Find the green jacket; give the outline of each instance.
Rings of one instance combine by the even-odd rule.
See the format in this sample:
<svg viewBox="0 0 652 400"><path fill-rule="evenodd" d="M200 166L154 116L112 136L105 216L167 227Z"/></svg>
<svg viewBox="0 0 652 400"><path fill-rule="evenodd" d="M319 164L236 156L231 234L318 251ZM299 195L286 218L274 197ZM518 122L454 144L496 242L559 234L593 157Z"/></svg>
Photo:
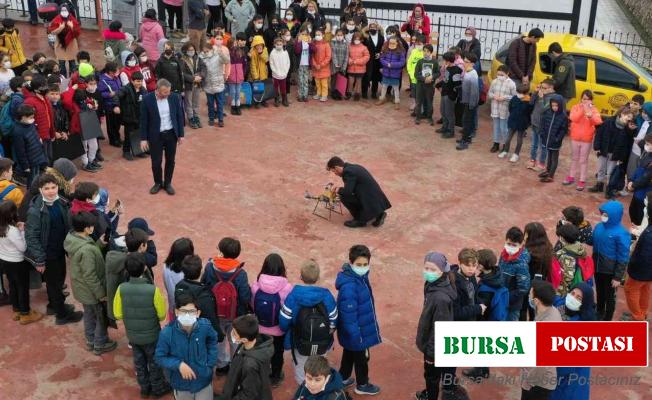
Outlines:
<svg viewBox="0 0 652 400"><path fill-rule="evenodd" d="M74 232L70 232L67 236L64 242L64 247L70 259L70 271L73 295L76 300L83 304L90 305L96 304L107 295L106 290L105 267L104 259L99 245L94 242L91 237L83 237Z"/></svg>
<svg viewBox="0 0 652 400"><path fill-rule="evenodd" d="M411 52L406 64L409 77L412 84L416 84L416 78L415 73L416 65L419 60L423 58L423 51L415 48Z"/></svg>
<svg viewBox="0 0 652 400"><path fill-rule="evenodd" d="M117 289L124 282L129 281L129 275L124 266L124 264L128 254L125 248L121 248L109 251L106 255L105 263L106 275L107 300L109 305L113 304ZM148 268L145 269L144 277L151 283L153 283L153 278ZM109 318L116 320L113 310L113 307L108 307L108 314Z"/></svg>
<svg viewBox="0 0 652 400"><path fill-rule="evenodd" d="M164 320L166 315L166 303L158 288L149 282L147 278L132 278L127 282L121 284L116 292L113 305L113 313L117 319L122 319L124 323L127 336L130 343L138 345L145 345L157 342L160 331L160 321Z"/></svg>
<svg viewBox="0 0 652 400"><path fill-rule="evenodd" d="M569 54L564 53L556 60L554 60L554 70L552 78L554 82L554 88L556 93L567 99L575 98L576 94L575 79L576 81L574 60L573 56Z"/></svg>

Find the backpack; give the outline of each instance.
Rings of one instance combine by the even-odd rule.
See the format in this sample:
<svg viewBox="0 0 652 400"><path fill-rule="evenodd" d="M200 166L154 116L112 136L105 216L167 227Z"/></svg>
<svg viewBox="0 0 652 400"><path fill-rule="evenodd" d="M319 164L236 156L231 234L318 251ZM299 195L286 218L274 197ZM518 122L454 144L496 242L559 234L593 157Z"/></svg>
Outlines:
<svg viewBox="0 0 652 400"><path fill-rule="evenodd" d="M294 326L292 337L293 344L292 349L293 357L295 357L294 353L295 349L301 355L305 356L325 354L333 340L330 330L330 323L325 305L322 302L316 305L308 307L301 307L298 313Z"/></svg>
<svg viewBox="0 0 652 400"><path fill-rule="evenodd" d="M11 109L12 101L14 97L14 93L10 98L5 104L0 111L0 133L4 136L11 136L13 132L14 124L15 126L15 121L11 114Z"/></svg>
<svg viewBox="0 0 652 400"><path fill-rule="evenodd" d="M230 321L234 320L237 316L238 292L233 282L242 269L239 266L236 270L226 281L215 268L213 263L213 271L216 275L218 281L211 290L215 298L218 318Z"/></svg>
<svg viewBox="0 0 652 400"><path fill-rule="evenodd" d="M281 307L281 299L278 293L270 294L258 289L254 298L254 312L258 319L260 325L264 327L273 327L279 325L279 314Z"/></svg>
<svg viewBox="0 0 652 400"><path fill-rule="evenodd" d="M1 193L0 191L0 201L4 200L5 197L13 190L17 187L17 186L13 184L9 184Z"/></svg>
<svg viewBox="0 0 652 400"><path fill-rule="evenodd" d="M506 321L508 316L509 298L509 291L503 287L499 289L494 291L494 295L490 307L490 321Z"/></svg>

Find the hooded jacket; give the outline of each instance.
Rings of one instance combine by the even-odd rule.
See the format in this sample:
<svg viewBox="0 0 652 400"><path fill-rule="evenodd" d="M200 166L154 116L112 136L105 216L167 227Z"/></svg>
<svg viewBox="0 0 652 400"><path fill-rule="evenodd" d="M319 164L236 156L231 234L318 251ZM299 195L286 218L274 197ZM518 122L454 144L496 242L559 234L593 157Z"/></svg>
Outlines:
<svg viewBox="0 0 652 400"><path fill-rule="evenodd" d="M401 27L401 31L406 31L412 36L420 32L426 37L426 43L430 43L430 20L428 16L425 11L423 4L417 3L414 7L410 16L407 22L403 23ZM421 14L423 17L421 27L418 29L416 26L415 11L417 8L421 8Z"/></svg>
<svg viewBox="0 0 652 400"><path fill-rule="evenodd" d="M121 68L119 76L121 81L122 87L130 83L132 74L137 71L141 71L138 58L136 57L134 53L128 50L124 50L120 55L121 61L124 66L125 67ZM131 67L127 66L127 59L130 55L134 55L135 59L135 65Z"/></svg>
<svg viewBox="0 0 652 400"><path fill-rule="evenodd" d="M82 304L87 305L99 304L100 300L107 296L105 272L105 264L101 249L93 240L90 236L84 237L79 235L75 232L70 232L67 236L64 242L64 247L70 259L70 270L72 291L74 298Z"/></svg>
<svg viewBox="0 0 652 400"><path fill-rule="evenodd" d="M252 291L251 302L252 309L256 312L255 307L254 309L256 294L259 290L269 294L279 294L281 305L283 305L287 297L292 290L293 285L289 283L286 277L261 274L257 281L252 285L251 290ZM264 334L274 336L282 336L283 332L279 325L272 327L261 326L259 326L259 331Z"/></svg>
<svg viewBox="0 0 652 400"><path fill-rule="evenodd" d="M451 266L451 270L455 275L455 281L454 285L456 290L457 297L453 304L454 318L455 321L475 321L478 317L482 315L482 310L477 297L478 293L478 284L475 275L469 278L462 273L458 265Z"/></svg>
<svg viewBox="0 0 652 400"><path fill-rule="evenodd" d="M523 298L528 295L530 288L530 282L529 263L531 258L527 249L523 248L513 256L508 255L503 248L499 260L499 268L502 272L503 280L503 285L510 291L509 310L517 310L521 308L523 303Z"/></svg>
<svg viewBox="0 0 652 400"><path fill-rule="evenodd" d="M369 273L361 276L354 272L348 263L343 265L342 270L338 273L335 284L338 294L337 299L338 317L337 331L339 344L346 350L357 351L365 350L382 342L375 309L375 304L372 290L369 280Z"/></svg>
<svg viewBox="0 0 652 400"><path fill-rule="evenodd" d="M257 81L266 80L268 77L268 69L267 64L269 57L268 50L264 46L264 40L262 36L257 35L253 39L249 53L250 66L249 67L249 81ZM258 52L254 46L261 45L263 46L262 52Z"/></svg>
<svg viewBox="0 0 652 400"><path fill-rule="evenodd" d="M382 67L381 71L384 78L396 79L400 79L404 65L405 66L406 61L405 54L398 46L396 50L388 49L381 54L380 61Z"/></svg>
<svg viewBox="0 0 652 400"><path fill-rule="evenodd" d="M165 38L163 30L160 23L156 20L147 18L143 18L139 32L139 37L141 41L141 45L146 51L149 60L155 63L160 57L160 53L158 49L158 43L160 40Z"/></svg>
<svg viewBox="0 0 652 400"><path fill-rule="evenodd" d="M200 55L206 70L205 78L202 80L204 91L209 94L213 94L221 92L225 90L225 75L226 71L229 67L230 61L230 56L227 47L223 47L219 50L213 49L207 53L201 53Z"/></svg>
<svg viewBox="0 0 652 400"><path fill-rule="evenodd" d="M341 375L335 369L331 368L331 371L324 389L320 393L312 394L305 385L305 382L300 385L291 400L348 400L343 390L343 383Z"/></svg>
<svg viewBox="0 0 652 400"><path fill-rule="evenodd" d="M627 270L629 278L639 281L652 281L652 225L649 225L642 233L637 242L628 265Z"/></svg>
<svg viewBox="0 0 652 400"><path fill-rule="evenodd" d="M228 280L231 276L239 270L238 274L232 282L236 288L238 295L237 316L245 315L249 310L249 306L251 301L251 289L248 282L247 272L244 269L244 264L235 259L220 258L216 257L209 260L205 267L201 282L205 284L212 289L215 284L219 281L217 274L224 280Z"/></svg>
<svg viewBox="0 0 652 400"><path fill-rule="evenodd" d="M169 381L174 390L198 393L212 382L213 370L217 362L217 334L209 321L203 318L199 318L189 334L184 331L178 321L170 322L160 333L154 357L157 364L169 371ZM195 373L196 378L191 380L184 380L179 371L180 362L186 363Z"/></svg>
<svg viewBox="0 0 652 400"><path fill-rule="evenodd" d="M43 140L50 140L54 139L54 113L50 101L44 96L40 99L35 93L29 92L28 93L23 104L32 106L35 110L35 123L39 137Z"/></svg>
<svg viewBox="0 0 652 400"><path fill-rule="evenodd" d="M225 17L231 22L231 33L234 38L238 33L243 32L247 29L247 24L251 21L256 13L255 7L250 0L233 0L228 2L224 12Z"/></svg>
<svg viewBox="0 0 652 400"><path fill-rule="evenodd" d="M552 267L551 282L556 291L559 296L563 297L569 292L574 280L576 273L580 271L581 281L586 281L592 278L594 274L594 266L593 259L589 257L582 243L578 241L576 243L564 245L560 250L556 251L552 261Z"/></svg>
<svg viewBox="0 0 652 400"><path fill-rule="evenodd" d="M598 223L594 228L591 242L589 244L593 244L593 258L596 273L613 275L613 279L618 281L622 280L627 265L629 261L629 253L631 242L631 235L621 223L623 214L623 204L617 201L609 201L600 205L599 212L608 214L608 221Z"/></svg>
<svg viewBox="0 0 652 400"><path fill-rule="evenodd" d="M0 40L2 44L0 47L0 51L7 54L10 54L11 66L13 69L22 65L27 61L24 53L18 29L14 27L13 31L10 33L6 31L0 35Z"/></svg>
<svg viewBox="0 0 652 400"><path fill-rule="evenodd" d="M169 58L162 54L156 65L155 70L156 77L159 79L167 79L171 84L173 92L180 93L184 92L184 82L182 68L182 63L178 57L174 55L170 56Z"/></svg>
<svg viewBox="0 0 652 400"><path fill-rule="evenodd" d="M259 335L253 348L248 350L242 344L238 347L233 357L222 393L223 400L273 400L270 381L270 362L271 358L274 353L274 347L272 338L265 335Z"/></svg>
<svg viewBox="0 0 652 400"><path fill-rule="evenodd" d="M554 82L554 90L565 99L572 99L576 97L575 78L575 70L574 59L571 54L563 53L554 61L554 70L552 78Z"/></svg>
<svg viewBox="0 0 652 400"><path fill-rule="evenodd" d="M509 292L503 285L503 280L501 271L496 267L495 272L481 274L477 292L478 302L485 305L487 309L480 319L486 321L507 321L508 313ZM498 297L495 302L496 295ZM502 301L506 299L508 301Z"/></svg>
<svg viewBox="0 0 652 400"><path fill-rule="evenodd" d="M336 302L332 294L327 288L311 285L295 285L285 300L279 318L279 325L282 331L286 333L284 346L286 350L292 349L292 328L302 307L312 307L320 303L323 303L328 314L331 328L335 329L337 325L338 314L338 310Z"/></svg>
<svg viewBox="0 0 652 400"><path fill-rule="evenodd" d="M596 127L602 124L602 119L597 109L593 108L592 116L590 119L586 116L583 104L579 103L572 106L569 118L570 120L570 136L573 141L588 143L592 143L596 131Z"/></svg>
<svg viewBox="0 0 652 400"><path fill-rule="evenodd" d="M549 150L560 150L564 136L567 134L568 128L568 119L565 110L565 100L559 95L557 94L551 97L550 101L557 101L559 108L555 113L551 107L545 110L542 116L542 120L541 129L539 133L542 145Z"/></svg>
<svg viewBox="0 0 652 400"><path fill-rule="evenodd" d="M603 156L611 155L611 161L621 161L626 165L630 155L633 142L634 133L627 127L619 127L616 122L617 117L615 116L605 120L603 124L599 126L596 132L593 143L593 149Z"/></svg>
<svg viewBox="0 0 652 400"><path fill-rule="evenodd" d="M424 286L424 303L418 325L416 337L416 346L425 356L429 360L434 360L434 322L439 321L454 321L454 303L457 297L456 291L452 286L448 278L448 274L444 273L439 279L431 283L426 282Z"/></svg>

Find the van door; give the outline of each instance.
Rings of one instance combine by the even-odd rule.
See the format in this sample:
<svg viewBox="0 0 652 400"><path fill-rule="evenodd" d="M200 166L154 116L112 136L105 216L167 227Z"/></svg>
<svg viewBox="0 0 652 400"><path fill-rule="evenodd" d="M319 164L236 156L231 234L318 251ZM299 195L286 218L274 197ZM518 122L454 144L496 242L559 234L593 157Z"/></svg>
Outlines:
<svg viewBox="0 0 652 400"><path fill-rule="evenodd" d="M614 115L619 109L628 104L631 99L634 95L638 94L639 81L637 76L628 70L620 66L613 62L598 58L593 59L594 65L595 79L593 83L594 104L600 111L601 115Z"/></svg>

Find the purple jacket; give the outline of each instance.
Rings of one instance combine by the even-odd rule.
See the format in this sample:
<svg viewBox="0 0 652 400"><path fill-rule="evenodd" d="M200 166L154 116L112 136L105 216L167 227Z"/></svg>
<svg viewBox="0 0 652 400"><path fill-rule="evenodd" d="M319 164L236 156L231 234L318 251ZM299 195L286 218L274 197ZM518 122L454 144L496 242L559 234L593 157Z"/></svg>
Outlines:
<svg viewBox="0 0 652 400"><path fill-rule="evenodd" d="M389 50L383 53L380 58L380 62L382 67L381 70L383 77L387 78L396 79L400 79L402 70L405 65L406 61L405 57L405 53L397 49L396 51ZM391 67L387 66L391 64Z"/></svg>
<svg viewBox="0 0 652 400"><path fill-rule="evenodd" d="M295 53L297 56L297 65L300 65L301 57L302 49L303 51L302 44L303 42L300 40L296 40L294 46ZM315 50L315 47L314 42L310 42L308 47L309 51L309 65L312 66L312 56Z"/></svg>
<svg viewBox="0 0 652 400"><path fill-rule="evenodd" d="M109 77L107 74L101 74L98 84L98 89L102 97L105 110L112 110L114 107L119 106L119 100L118 96L112 96L112 93L118 93L122 86L120 78L117 76L114 78Z"/></svg>

